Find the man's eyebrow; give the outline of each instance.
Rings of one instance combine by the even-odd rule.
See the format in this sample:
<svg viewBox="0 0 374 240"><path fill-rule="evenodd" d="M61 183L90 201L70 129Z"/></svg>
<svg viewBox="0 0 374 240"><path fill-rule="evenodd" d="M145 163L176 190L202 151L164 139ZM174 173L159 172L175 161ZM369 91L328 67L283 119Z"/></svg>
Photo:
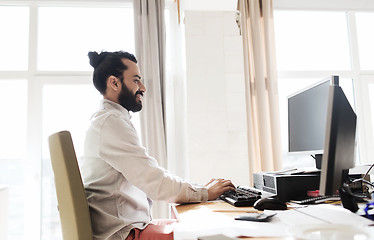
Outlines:
<svg viewBox="0 0 374 240"><path fill-rule="evenodd" d="M138 79L142 79L142 77L138 75L134 75L133 77L137 77Z"/></svg>

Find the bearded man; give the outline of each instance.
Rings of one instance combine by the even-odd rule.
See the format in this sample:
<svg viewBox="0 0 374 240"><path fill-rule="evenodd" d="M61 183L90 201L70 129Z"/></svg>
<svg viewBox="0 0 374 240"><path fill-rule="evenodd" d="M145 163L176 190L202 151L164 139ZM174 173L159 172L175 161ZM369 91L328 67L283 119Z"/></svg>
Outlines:
<svg viewBox="0 0 374 240"><path fill-rule="evenodd" d="M89 204L94 240L164 239L173 239L172 227L165 227L175 222L171 220L153 220L151 214L152 200L160 200L179 203L186 202L202 202L217 199L222 193L236 189L230 180L218 179L213 179L206 185L196 185L174 175L162 168L154 158L150 156L140 142L138 135L131 121L130 112L136 112L142 110L142 100L146 91L135 56L127 52L120 51L116 52L89 52L90 65L94 68L93 77L94 86L103 96L99 110L92 116L91 123L86 134L81 168L84 185Z"/></svg>

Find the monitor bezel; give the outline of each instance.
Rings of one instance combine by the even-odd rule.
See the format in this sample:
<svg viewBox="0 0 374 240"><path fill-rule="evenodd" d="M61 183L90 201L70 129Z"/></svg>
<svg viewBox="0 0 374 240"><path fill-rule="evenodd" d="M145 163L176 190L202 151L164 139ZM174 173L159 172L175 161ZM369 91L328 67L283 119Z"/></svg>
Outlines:
<svg viewBox="0 0 374 240"><path fill-rule="evenodd" d="M331 75L333 76L326 77L321 80L320 80L297 91L287 96L287 102L288 103L289 103L290 98L291 98L303 93L316 87L327 82L329 82L329 86L334 85L334 84L339 85L339 76L335 75ZM304 156L310 155L314 155L323 154L324 150L322 149L309 150L297 151L291 151L290 148L290 128L289 111L288 104L287 103L287 119L288 119L287 128L287 152L289 156L299 156L306 155Z"/></svg>

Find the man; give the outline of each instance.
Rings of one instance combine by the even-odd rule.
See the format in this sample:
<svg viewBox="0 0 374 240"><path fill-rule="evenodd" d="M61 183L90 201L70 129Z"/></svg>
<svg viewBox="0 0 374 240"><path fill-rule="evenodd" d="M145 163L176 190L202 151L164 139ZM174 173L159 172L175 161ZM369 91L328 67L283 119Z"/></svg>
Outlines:
<svg viewBox="0 0 374 240"><path fill-rule="evenodd" d="M146 89L142 82L142 78L135 58L131 53L121 52L89 52L90 64L94 67L93 80L94 85L103 96L100 108L92 117L90 126L86 134L83 160L81 168L85 188L89 204L93 230L94 239L122 240L129 239L172 239L172 231L164 232L165 226L153 220L150 213L153 200L163 200L169 202L201 202L218 198L224 192L236 189L230 180L214 179L204 186L194 185L172 174L160 167L155 159L148 155L145 148L141 145L137 133L130 120L130 112L136 112L142 110L142 99Z"/></svg>

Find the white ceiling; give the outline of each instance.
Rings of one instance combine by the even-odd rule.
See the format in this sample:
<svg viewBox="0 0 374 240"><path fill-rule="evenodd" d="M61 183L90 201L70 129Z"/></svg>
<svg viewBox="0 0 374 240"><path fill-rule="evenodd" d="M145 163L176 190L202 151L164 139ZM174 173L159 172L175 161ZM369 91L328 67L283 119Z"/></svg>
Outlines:
<svg viewBox="0 0 374 240"><path fill-rule="evenodd" d="M317 10L320 9L343 10L374 10L374 0L273 0L273 5L274 9L313 9ZM184 10L201 11L236 11L237 4L237 0L180 0Z"/></svg>

